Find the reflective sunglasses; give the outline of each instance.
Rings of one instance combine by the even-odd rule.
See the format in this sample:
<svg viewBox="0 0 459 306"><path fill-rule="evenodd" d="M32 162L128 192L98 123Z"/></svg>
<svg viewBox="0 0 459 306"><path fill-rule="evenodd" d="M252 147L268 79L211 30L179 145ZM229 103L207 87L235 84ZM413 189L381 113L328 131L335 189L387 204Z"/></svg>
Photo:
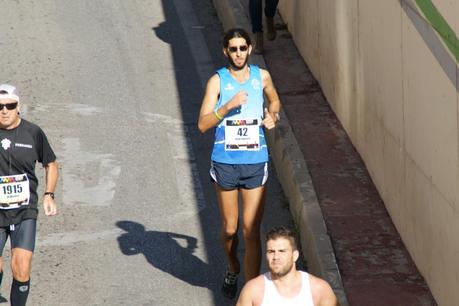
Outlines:
<svg viewBox="0 0 459 306"><path fill-rule="evenodd" d="M228 47L229 52L234 53L238 51L239 49L242 52L244 52L248 50L248 46L247 45L244 45L240 46L234 46Z"/></svg>
<svg viewBox="0 0 459 306"><path fill-rule="evenodd" d="M0 102L0 111L2 111L6 106L7 110L12 110L16 109L16 108L18 104L18 102L13 102L15 103L1 104Z"/></svg>

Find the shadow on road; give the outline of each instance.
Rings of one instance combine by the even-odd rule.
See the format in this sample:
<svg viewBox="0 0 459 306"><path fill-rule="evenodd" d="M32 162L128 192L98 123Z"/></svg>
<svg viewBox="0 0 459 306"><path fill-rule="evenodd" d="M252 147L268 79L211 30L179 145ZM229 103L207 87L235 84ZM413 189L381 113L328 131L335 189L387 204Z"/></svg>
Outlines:
<svg viewBox="0 0 459 306"><path fill-rule="evenodd" d="M216 288L209 288L210 283L209 280L212 276L211 267L193 254L197 247L197 239L186 235L176 233L156 231L145 231L145 227L141 224L131 221L119 221L115 224L126 232L117 238L118 243L121 250L124 255L132 255L143 254L149 263L153 266L173 276L194 286L206 287L213 291Z"/></svg>
<svg viewBox="0 0 459 306"><path fill-rule="evenodd" d="M188 149L195 156L189 156L192 166L197 168L194 178L202 183L202 192L197 184L193 187L195 195L201 194L206 206L198 215L198 221L202 229L202 237L199 243L199 248L204 252L207 263L203 263L193 252L196 247L196 238L172 233L150 232L144 234L150 237L145 239L149 247L161 240L166 250L147 250L145 256L152 265L193 285L209 288L212 292L212 298L208 305L234 305L234 301L228 301L220 293L221 282L225 271L225 262L219 242L220 219L214 192L209 179L210 154L213 143L213 133L208 133L201 135L197 128L197 122L203 94L205 82L214 72L216 67L226 64L219 42L223 32L211 1L199 1L161 0L165 21L151 27L152 33L164 43L170 45L174 68L176 85L179 98L183 125L183 134L188 138ZM169 252L166 257L173 256L173 266L161 257L162 252ZM207 51L202 53L197 51Z"/></svg>

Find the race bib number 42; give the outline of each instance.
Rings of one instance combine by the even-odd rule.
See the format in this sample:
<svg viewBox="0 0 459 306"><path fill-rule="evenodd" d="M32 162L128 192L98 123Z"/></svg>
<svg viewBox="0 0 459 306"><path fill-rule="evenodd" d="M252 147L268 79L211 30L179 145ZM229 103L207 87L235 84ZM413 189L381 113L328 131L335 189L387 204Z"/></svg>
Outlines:
<svg viewBox="0 0 459 306"><path fill-rule="evenodd" d="M20 205L25 205L29 204L30 193L29 188L29 181L27 175L23 174L19 174L21 175L0 176L0 206L4 206L3 207L15 204Z"/></svg>
<svg viewBox="0 0 459 306"><path fill-rule="evenodd" d="M242 120L226 120L225 125L225 150L231 150L235 151L246 150L252 150L256 151L260 150L259 127L259 119L246 119Z"/></svg>

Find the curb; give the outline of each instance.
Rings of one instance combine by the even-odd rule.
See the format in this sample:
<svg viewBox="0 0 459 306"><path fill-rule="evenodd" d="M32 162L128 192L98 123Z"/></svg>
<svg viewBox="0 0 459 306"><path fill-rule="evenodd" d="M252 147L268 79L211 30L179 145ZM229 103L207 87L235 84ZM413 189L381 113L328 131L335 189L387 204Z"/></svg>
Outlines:
<svg viewBox="0 0 459 306"><path fill-rule="evenodd" d="M349 306L347 300L332 244L328 233L322 213L304 157L299 147L285 113L282 109L280 114L282 119L274 130L268 131L266 135L270 150L270 154L280 183L287 198L293 219L298 229L303 253L306 259L309 272L323 278L330 284L338 298L341 306ZM240 0L213 0L214 6L225 30L235 27L250 29L250 23ZM262 56L253 54L251 62L262 67L267 67Z"/></svg>

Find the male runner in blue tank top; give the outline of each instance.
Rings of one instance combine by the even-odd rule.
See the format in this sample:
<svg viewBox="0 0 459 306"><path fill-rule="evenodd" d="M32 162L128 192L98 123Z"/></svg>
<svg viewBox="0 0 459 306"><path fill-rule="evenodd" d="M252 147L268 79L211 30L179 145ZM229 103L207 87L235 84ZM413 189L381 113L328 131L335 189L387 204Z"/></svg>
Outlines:
<svg viewBox="0 0 459 306"><path fill-rule="evenodd" d="M215 185L222 220L221 239L228 263L222 291L226 297L235 298L237 291L237 282L240 266L237 255L239 221L238 216L238 196L242 198L242 226L246 252L244 256L244 274L246 282L259 274L261 259L260 227L264 205L264 188L268 173L267 167L268 151L263 129L273 129L279 119L280 101L268 71L247 63L252 50L249 34L244 29L231 29L225 35L223 41L223 52L229 63L228 67L221 68L208 81L200 112L198 127L202 133L215 127L215 141L211 158L211 177ZM268 106L263 108L263 94L267 96Z"/></svg>

